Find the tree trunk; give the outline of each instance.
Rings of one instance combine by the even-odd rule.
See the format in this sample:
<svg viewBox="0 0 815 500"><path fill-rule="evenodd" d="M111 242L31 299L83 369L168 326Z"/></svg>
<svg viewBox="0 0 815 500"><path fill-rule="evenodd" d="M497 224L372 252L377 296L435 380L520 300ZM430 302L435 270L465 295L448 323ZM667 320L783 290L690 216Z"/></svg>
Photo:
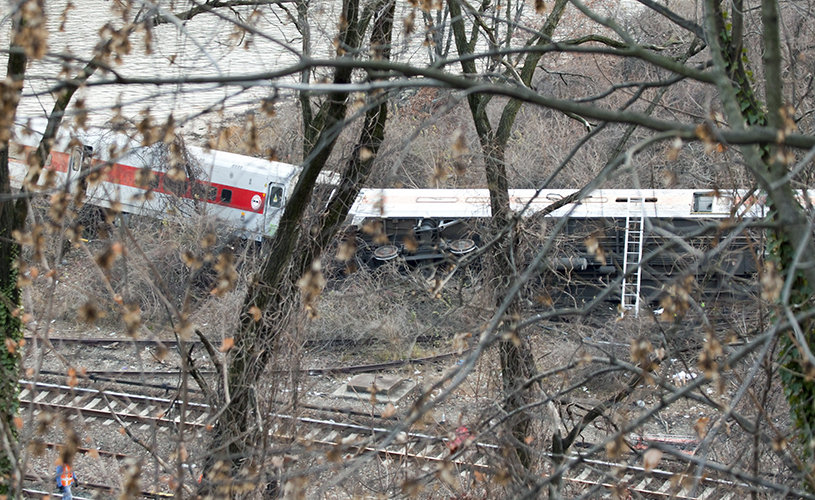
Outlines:
<svg viewBox="0 0 815 500"><path fill-rule="evenodd" d="M268 256L246 295L240 329L235 338L235 346L230 352L228 375L229 400L218 423L207 470L220 458L230 463L233 471L249 456L256 441L249 414L255 406L255 382L259 379L276 349L275 342L286 323L286 314L297 301L293 299L297 281L330 242L346 216L370 170L384 136L387 108L385 97L375 100L366 114L362 133L339 187L319 221L317 231L305 237L300 234L303 218L309 205L317 178L326 163L341 129L347 106L345 93L331 93L308 128L318 130L313 139L306 134L305 142L313 142L313 147L308 148L301 176L287 204L279 227L272 241ZM379 6L388 5L377 15L371 38L371 45L384 47L381 57L389 59L394 3L380 2ZM358 0L350 0L345 3L343 18L348 22L340 37L340 47L353 48L360 46L361 30L358 23ZM341 84L351 82L351 69L336 68L334 83ZM262 321L255 321L249 310L255 307L264 312ZM302 105L309 107L306 116L312 111L307 99ZM277 486L268 491L280 491Z"/></svg>
<svg viewBox="0 0 815 500"><path fill-rule="evenodd" d="M815 250L808 218L796 199L789 177L789 163L783 151L787 125L783 118L783 83L781 79L781 55L778 11L774 0L761 0L763 23L766 111L754 94L740 54L733 61L730 57L740 43L724 25L721 0L705 0L707 38L716 72L716 82L730 126L738 131L757 126L769 126L777 131L778 142L741 148L745 163L767 196L774 224L767 242L769 256L764 271L769 279L787 280L790 273L794 273L789 296L770 297L776 302L776 321L791 319L793 309L800 313L812 307L811 301L815 276L812 260ZM803 452L809 467L803 471L808 488L815 488L815 478L811 472L814 453L812 445L815 434L815 383L812 379L812 351L815 346L815 324L809 319L781 336L781 363L784 369L779 370Z"/></svg>
<svg viewBox="0 0 815 500"><path fill-rule="evenodd" d="M484 157L487 183L490 194L492 217L491 227L495 236L501 234L509 228L509 236L498 240L492 252L493 291L497 306L502 303L506 292L518 274L514 261L517 241L513 227L515 223L511 213L505 159L506 148L514 122L522 103L518 100L512 99L505 105L497 129L493 130L487 114L488 96L470 93L467 99ZM529 389L524 389L525 381L536 374L534 358L522 335L513 325L513 319L520 310L517 300L510 304L504 326L504 337L499 342L499 355L501 364L503 388L506 395L504 410L512 415L507 422L509 432L513 439L518 460L523 467L528 469L532 464L532 458L528 452L525 440L529 434L531 420L527 412L519 410L533 399ZM476 44L476 39L467 40L460 3L455 0L449 0L448 5L455 40L460 57L471 53ZM558 24L567 4L567 0L557 0L539 36L531 41L530 45L549 43L550 38ZM530 53L525 59L519 77L524 85L529 86L542 53ZM476 71L475 59L462 59L461 64L464 74L475 75Z"/></svg>
<svg viewBox="0 0 815 500"><path fill-rule="evenodd" d="M22 89L27 58L22 48L14 44L15 33L19 31L23 21L19 12L14 16L6 83L0 83L0 97L3 101L4 116L0 117L0 326L4 340L0 348L0 447L0 495L7 495L13 498L17 497L22 479L21 471L18 465L17 428L14 422L19 406L18 394L20 362L19 343L23 336L21 317L21 294L17 284L17 261L21 249L14 239L13 232L23 229L25 214L17 211L11 189L9 163L9 139Z"/></svg>

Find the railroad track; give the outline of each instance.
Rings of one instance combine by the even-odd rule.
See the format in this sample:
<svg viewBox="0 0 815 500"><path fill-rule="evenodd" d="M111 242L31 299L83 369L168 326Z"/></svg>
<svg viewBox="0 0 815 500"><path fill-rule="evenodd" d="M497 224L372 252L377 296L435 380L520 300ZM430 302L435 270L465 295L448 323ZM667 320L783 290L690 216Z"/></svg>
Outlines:
<svg viewBox="0 0 815 500"><path fill-rule="evenodd" d="M102 484L82 482L77 489L90 490L96 492L107 493L112 498L118 497L120 490L111 486ZM23 489L24 496L31 498L39 498L41 499L50 498L57 500L62 495L55 493L31 489ZM140 491L138 497L157 500L175 498L173 493L147 491ZM28 475L25 478L26 481L38 481L42 478ZM82 500L83 497L77 496L73 490L72 493L73 499ZM99 498L98 494L93 494L94 498ZM50 477L47 482L52 482Z"/></svg>
<svg viewBox="0 0 815 500"><path fill-rule="evenodd" d="M276 440L305 447L319 446L329 448L329 456L338 459L350 459L362 453L375 453L384 458L397 461L406 460L421 462L429 465L451 463L461 471L477 471L490 475L496 472L491 464L500 461L500 448L494 444L481 442L462 444L459 452L451 456L451 437L400 431L388 446L378 444L395 431L391 428L370 426L304 417L275 414L268 433ZM121 421L145 430L154 426L160 430L172 428L180 424L180 418L175 412L181 401L130 394L23 381L20 402L36 411L49 408L82 414L86 421L101 419L101 426ZM677 482L678 472L658 469L647 471L640 467L596 460L581 459L563 476L565 481L591 488L599 496L619 495L625 491L649 498L664 498L714 500L732 500L746 494L743 486L730 481L700 478L694 496ZM192 427L205 427L210 421L209 406L197 403L187 403L189 419L184 425ZM622 477L614 471L624 470Z"/></svg>
<svg viewBox="0 0 815 500"><path fill-rule="evenodd" d="M140 429L149 429L153 424L161 428L175 427L181 423L180 411L182 404L181 400L145 396L141 395L66 386L21 380L20 384L22 388L19 398L21 405L32 407L36 411L46 408L82 414L86 422L102 419L101 425L111 425L119 419L124 422L136 423L140 424ZM184 421L185 426L206 427L210 406L192 402L186 402L187 415Z"/></svg>
<svg viewBox="0 0 815 500"><path fill-rule="evenodd" d="M469 353L469 349L459 352L453 352L427 357L393 361L381 363L338 367L318 368L304 368L299 371L311 375L365 373L399 368L409 364L418 365L429 364L463 356ZM90 338L58 338L54 337L49 339L52 345L69 344L79 344L95 346L111 349L124 345L134 344L138 346L153 347L158 346L160 342L165 347L178 345L176 340L120 339ZM101 375L120 375L137 376L141 372L135 371L89 371L88 374ZM317 341L307 341L303 347L309 349L316 345L322 345ZM36 337L24 337L28 343L34 341ZM289 373L293 370L271 370L275 372ZM201 341L190 341L186 344L201 344ZM215 372L207 371L201 371L207 374ZM438 340L433 337L428 340Z"/></svg>
<svg viewBox="0 0 815 500"><path fill-rule="evenodd" d="M276 438L298 442L306 447L316 444L331 447L343 457L351 458L352 452L361 453L373 452L387 459L407 459L435 463L450 462L461 470L473 470L490 475L497 472L491 464L494 460L500 460L500 447L494 444L482 443L471 443L462 448L461 452L451 458L450 438L416 433L400 433L394 443L386 447L377 446L376 441L392 433L391 429L345 424L298 417L297 422L306 425L295 433L287 429L286 420L292 417L279 415L278 424L270 431ZM698 481L695 493L691 496L691 488L676 479L683 477L676 472L659 469L647 471L641 467L599 460L581 459L563 479L567 482L595 489L591 498L625 498L633 493L649 498L667 498L681 500L734 500L749 491L745 486L731 481L703 478ZM617 470L624 470L622 477L617 478Z"/></svg>

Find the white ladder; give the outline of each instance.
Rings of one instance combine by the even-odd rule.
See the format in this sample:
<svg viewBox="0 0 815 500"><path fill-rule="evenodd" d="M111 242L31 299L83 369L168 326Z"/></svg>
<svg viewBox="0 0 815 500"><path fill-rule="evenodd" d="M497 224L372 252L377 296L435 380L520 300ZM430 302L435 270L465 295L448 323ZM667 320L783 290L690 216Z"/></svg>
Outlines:
<svg viewBox="0 0 815 500"><path fill-rule="evenodd" d="M629 197L627 203L626 227L623 266L624 278L622 282L621 299L621 312L633 309L635 318L637 318L640 304L640 294L642 269L640 265L642 258L644 239L644 220L645 216L644 197ZM628 275L631 269L636 270Z"/></svg>

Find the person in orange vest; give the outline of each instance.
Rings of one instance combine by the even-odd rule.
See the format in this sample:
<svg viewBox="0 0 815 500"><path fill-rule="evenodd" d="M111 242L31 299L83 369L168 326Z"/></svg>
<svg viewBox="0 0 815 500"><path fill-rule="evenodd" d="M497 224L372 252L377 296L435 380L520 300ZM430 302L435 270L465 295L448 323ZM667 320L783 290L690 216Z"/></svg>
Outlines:
<svg viewBox="0 0 815 500"><path fill-rule="evenodd" d="M63 500L72 500L72 487L78 485L78 482L71 466L67 464L57 465L56 472L56 481L58 490L61 492Z"/></svg>

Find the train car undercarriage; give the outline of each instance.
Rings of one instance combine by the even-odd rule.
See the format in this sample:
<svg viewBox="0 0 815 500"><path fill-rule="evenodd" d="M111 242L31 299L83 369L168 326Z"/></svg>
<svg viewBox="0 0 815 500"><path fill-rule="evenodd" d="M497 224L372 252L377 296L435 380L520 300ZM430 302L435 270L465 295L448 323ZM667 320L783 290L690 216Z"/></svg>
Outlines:
<svg viewBox="0 0 815 500"><path fill-rule="evenodd" d="M703 301L743 298L756 292L756 276L763 253L761 231L735 228L719 219L649 219L644 226L641 256L636 267L640 274L638 293L642 297L643 307L658 304L663 297L684 290ZM605 293L605 300L621 303L626 243L631 238L625 218L584 218L568 220L560 233L555 236L550 255L546 257L534 284L552 299L536 302L578 305ZM448 268L452 266L477 265L489 239L489 220L485 218L468 220L419 218L383 219L371 218L354 228L361 241L358 252L361 260L372 266L394 261L409 268ZM520 237L518 264L527 263L549 237L557 219L542 218L538 221L528 219L518 231ZM628 277L637 270L628 269Z"/></svg>

